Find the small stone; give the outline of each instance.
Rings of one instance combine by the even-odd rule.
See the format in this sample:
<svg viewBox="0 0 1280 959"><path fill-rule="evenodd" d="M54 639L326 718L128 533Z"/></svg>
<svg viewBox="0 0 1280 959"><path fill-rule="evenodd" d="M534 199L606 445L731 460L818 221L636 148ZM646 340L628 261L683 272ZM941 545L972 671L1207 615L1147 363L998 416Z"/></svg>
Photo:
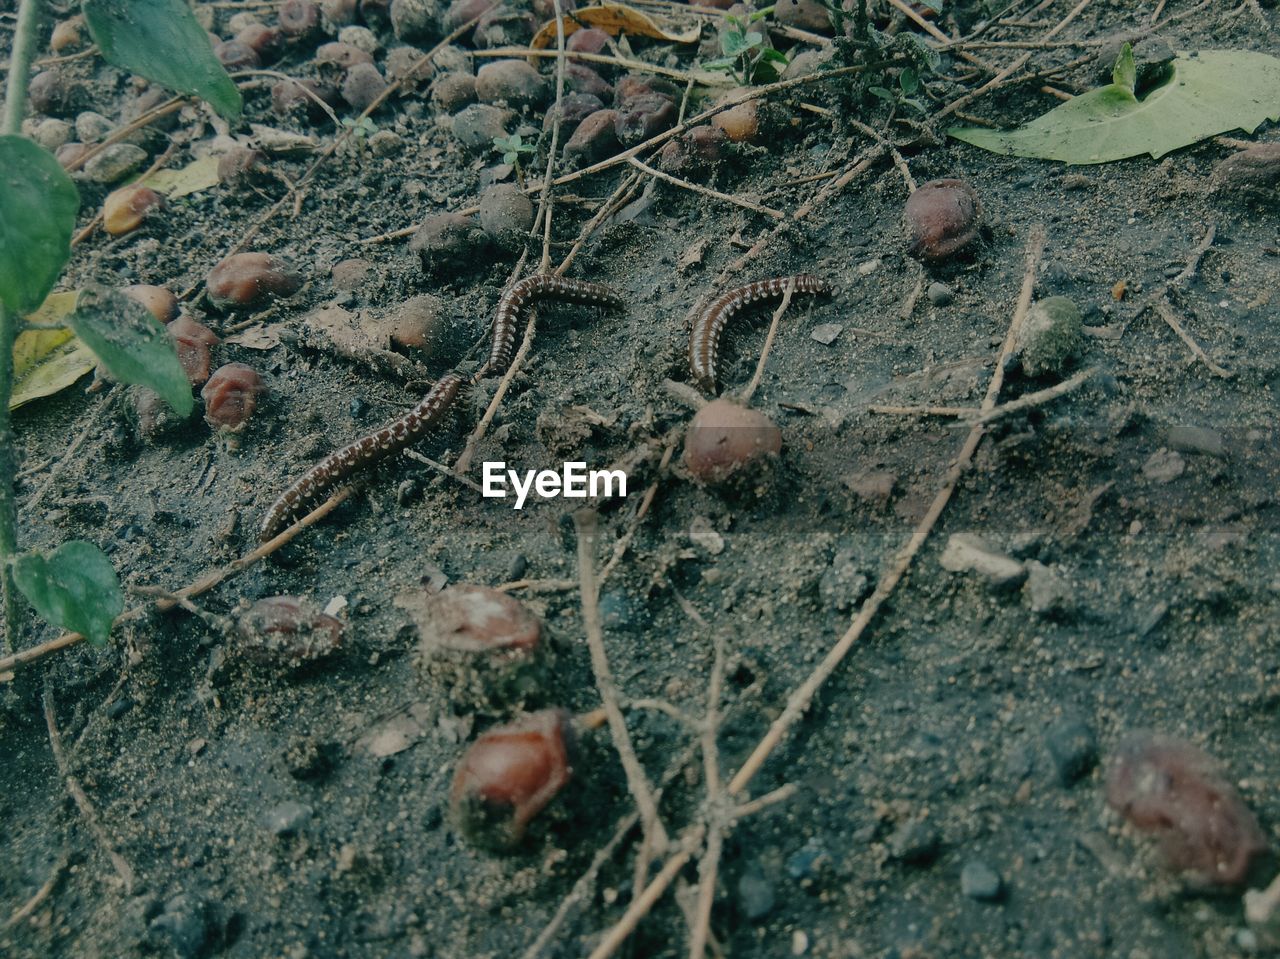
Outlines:
<svg viewBox="0 0 1280 959"><path fill-rule="evenodd" d="M481 195L479 201L479 221L483 230L501 244L513 248L521 244L524 237L532 227L535 213L532 200L515 184L497 184L486 189Z"/></svg>
<svg viewBox="0 0 1280 959"><path fill-rule="evenodd" d="M796 930L792 932L791 943L791 954L794 956L802 956L808 951L810 943L808 934L802 930Z"/></svg>
<svg viewBox="0 0 1280 959"><path fill-rule="evenodd" d="M737 886L739 906L744 916L751 921L762 919L773 909L776 901L773 886L760 870L750 867L739 879Z"/></svg>
<svg viewBox="0 0 1280 959"><path fill-rule="evenodd" d="M897 482L896 474L887 471L873 470L860 472L844 478L843 482L858 498L869 504L883 509L893 495Z"/></svg>
<svg viewBox="0 0 1280 959"><path fill-rule="evenodd" d="M54 118L47 118L36 123L32 135L33 139L45 149L51 152L56 152L58 148L71 141L73 134L72 125L67 121Z"/></svg>
<svg viewBox="0 0 1280 959"><path fill-rule="evenodd" d="M1210 428L1194 426L1174 426L1169 429L1167 439L1170 448L1182 452L1219 457L1224 456L1225 446L1222 434Z"/></svg>
<svg viewBox="0 0 1280 959"><path fill-rule="evenodd" d="M814 327L810 334L810 338L823 345L829 345L835 341L843 330L843 326L839 324L821 324Z"/></svg>
<svg viewBox="0 0 1280 959"><path fill-rule="evenodd" d="M85 143L94 143L106 137L114 127L111 120L101 114L91 111L84 111L77 116L75 122L75 131L77 139Z"/></svg>
<svg viewBox="0 0 1280 959"><path fill-rule="evenodd" d="M1069 611L1073 606L1074 594L1070 584L1051 568L1036 560L1026 560L1027 579L1023 585L1023 593L1029 609L1038 615L1048 617Z"/></svg>
<svg viewBox="0 0 1280 959"><path fill-rule="evenodd" d="M930 284L927 290L927 296L930 302L935 306L946 306L952 304L954 297L953 292L949 286L943 283L935 281Z"/></svg>
<svg viewBox="0 0 1280 959"><path fill-rule="evenodd" d="M1027 315L1018 336L1016 347L1020 355L1024 372L1029 376L1060 375L1068 363L1080 355L1084 342L1081 315L1074 303L1066 297L1055 296L1036 302Z"/></svg>
<svg viewBox="0 0 1280 959"><path fill-rule="evenodd" d="M375 54L381 47L376 35L366 27L355 25L342 27L338 34L338 41L364 51L369 54Z"/></svg>
<svg viewBox="0 0 1280 959"><path fill-rule="evenodd" d="M410 251L418 255L425 275L432 278L470 270L479 266L480 255L490 243L489 238L473 218L454 213L441 213L425 218L409 244Z"/></svg>
<svg viewBox="0 0 1280 959"><path fill-rule="evenodd" d="M364 112L385 92L387 84L376 66L371 63L357 63L348 69L341 90L343 99L355 110Z"/></svg>
<svg viewBox="0 0 1280 959"><path fill-rule="evenodd" d="M470 151L481 154L493 151L495 138L508 136L508 127L514 123L516 116L513 111L486 104L474 104L464 108L452 118L451 124L453 135Z"/></svg>
<svg viewBox="0 0 1280 959"><path fill-rule="evenodd" d="M870 275L878 270L882 264L881 260L877 258L865 261L857 265L856 270L859 275L864 277Z"/></svg>
<svg viewBox="0 0 1280 959"><path fill-rule="evenodd" d="M183 959L194 959L205 952L213 931L206 905L196 897L186 894L178 894L165 902L160 913L150 920L148 929L152 936L164 942L172 952Z"/></svg>
<svg viewBox="0 0 1280 959"><path fill-rule="evenodd" d="M147 160L147 153L139 147L126 143L118 143L107 147L90 159L84 166L84 172L87 178L96 183L107 185L115 183L137 170Z"/></svg>
<svg viewBox="0 0 1280 959"><path fill-rule="evenodd" d="M962 893L969 898L981 901L993 901L999 898L1002 890L1002 881L1000 875L983 860L970 860L962 867L960 879Z"/></svg>
<svg viewBox="0 0 1280 959"><path fill-rule="evenodd" d="M1006 555L976 535L968 533L957 533L950 537L940 559L940 564L950 572L973 572L985 579L993 587L999 589L1012 588L1022 583L1027 574L1023 564Z"/></svg>
<svg viewBox="0 0 1280 959"><path fill-rule="evenodd" d="M396 37L406 42L426 41L433 42L440 36L438 21L441 4L434 0L393 0L390 9L390 21Z"/></svg>
<svg viewBox="0 0 1280 959"><path fill-rule="evenodd" d="M869 587L869 578L858 568L856 551L850 547L838 550L830 565L823 573L819 581L819 595L825 603L840 612L847 612L865 596Z"/></svg>
<svg viewBox="0 0 1280 959"><path fill-rule="evenodd" d="M295 801L286 801L271 808L262 818L263 826L272 834L276 836L287 836L294 835L310 818L312 814L312 808L308 805Z"/></svg>
<svg viewBox="0 0 1280 959"><path fill-rule="evenodd" d="M359 258L353 258L340 261L331 268L332 281L335 288L341 290L358 290L364 284L374 265L370 260Z"/></svg>
<svg viewBox="0 0 1280 959"><path fill-rule="evenodd" d="M941 838L931 824L923 820L913 819L900 824L888 840L889 851L895 859L910 865L926 865L936 858L940 850Z"/></svg>
<svg viewBox="0 0 1280 959"><path fill-rule="evenodd" d="M475 77L468 73L455 72L443 74L431 86L431 98L444 111L451 114L476 101Z"/></svg>
<svg viewBox="0 0 1280 959"><path fill-rule="evenodd" d="M1065 718L1050 725L1045 733L1045 743L1056 772L1059 783L1065 787L1069 787L1089 772L1096 765L1098 758L1098 744L1093 732L1089 726L1078 718Z"/></svg>
<svg viewBox="0 0 1280 959"><path fill-rule="evenodd" d="M136 702L128 696L123 696L109 703L104 712L108 719L113 720L118 719L130 710Z"/></svg>
<svg viewBox="0 0 1280 959"><path fill-rule="evenodd" d="M1146 461L1142 467L1143 476L1150 482L1161 485L1169 483L1181 476L1186 471L1186 461L1176 452L1163 448L1158 450Z"/></svg>
<svg viewBox="0 0 1280 959"><path fill-rule="evenodd" d="M783 24L803 30L828 34L832 32L831 17L824 6L816 0L779 0L774 7L774 19Z"/></svg>
<svg viewBox="0 0 1280 959"><path fill-rule="evenodd" d="M397 154L402 150L404 142L401 136L390 130L379 130L369 138L368 145L373 155L380 157L387 157Z"/></svg>
<svg viewBox="0 0 1280 959"><path fill-rule="evenodd" d="M812 881L820 877L825 870L829 870L833 864L833 855L816 840L811 839L787 858L786 869L789 876L793 879L800 882Z"/></svg>
<svg viewBox="0 0 1280 959"><path fill-rule="evenodd" d="M517 109L526 107L539 108L546 103L550 95L550 86L533 67L523 60L508 59L490 62L480 68L475 77L475 93L480 101L493 104L505 104Z"/></svg>
<svg viewBox="0 0 1280 959"><path fill-rule="evenodd" d="M1271 142L1256 144L1223 160L1215 167L1211 180L1211 189L1231 195L1241 195L1273 193L1280 187L1280 143Z"/></svg>

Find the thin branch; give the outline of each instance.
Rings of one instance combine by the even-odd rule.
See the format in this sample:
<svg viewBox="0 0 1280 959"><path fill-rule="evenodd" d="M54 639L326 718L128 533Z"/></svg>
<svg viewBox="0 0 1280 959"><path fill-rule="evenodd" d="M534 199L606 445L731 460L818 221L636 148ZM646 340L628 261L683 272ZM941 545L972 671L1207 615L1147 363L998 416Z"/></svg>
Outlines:
<svg viewBox="0 0 1280 959"><path fill-rule="evenodd" d="M778 220L784 219L786 214L781 211L681 179L654 168L634 157L630 157L627 162L636 168L657 179L701 195L711 197Z"/></svg>
<svg viewBox="0 0 1280 959"><path fill-rule="evenodd" d="M135 876L131 866L116 850L102 824L95 808L68 765L63 749L61 736L57 727L51 686L46 683L43 699L43 709L52 751L55 762L67 788L88 827L107 855L123 884L126 895L132 895L135 881Z"/></svg>
<svg viewBox="0 0 1280 959"><path fill-rule="evenodd" d="M791 277L787 283L781 303L772 315L771 321L753 376L740 396L740 400L743 405L748 405L761 381L767 360L773 344L781 318L790 304L795 288L795 278Z"/></svg>

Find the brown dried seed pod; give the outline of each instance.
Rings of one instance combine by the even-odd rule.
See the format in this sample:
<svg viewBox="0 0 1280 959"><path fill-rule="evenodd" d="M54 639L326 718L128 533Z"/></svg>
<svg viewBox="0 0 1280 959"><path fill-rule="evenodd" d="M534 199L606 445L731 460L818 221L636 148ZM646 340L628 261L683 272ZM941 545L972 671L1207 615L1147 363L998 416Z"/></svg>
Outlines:
<svg viewBox="0 0 1280 959"><path fill-rule="evenodd" d="M237 617L235 638L237 649L248 658L272 665L294 666L326 656L341 648L344 628L339 620L326 614L308 599L290 596L275 596L259 599Z"/></svg>
<svg viewBox="0 0 1280 959"><path fill-rule="evenodd" d="M334 41L320 45L316 50L314 59L317 65L336 67L343 72L358 63L373 64L374 60L373 56L364 50L347 43Z"/></svg>
<svg viewBox="0 0 1280 959"><path fill-rule="evenodd" d="M321 15L318 6L309 0L285 0L278 12L278 21L281 32L291 39L297 41L310 39L319 34L321 27Z"/></svg>
<svg viewBox="0 0 1280 959"><path fill-rule="evenodd" d="M231 363L221 367L211 375L201 391L201 396L205 403L205 418L211 427L236 430L243 426L255 411L258 397L268 391L260 375L250 367L239 363Z"/></svg>
<svg viewBox="0 0 1280 959"><path fill-rule="evenodd" d="M961 251L976 239L981 221L981 204L975 189L965 181L957 179L940 179L923 184L910 195L905 207L905 218L910 251L922 259L933 261L942 260Z"/></svg>
<svg viewBox="0 0 1280 959"><path fill-rule="evenodd" d="M123 287L119 292L150 311L159 323L167 324L178 316L179 305L176 296L166 288L154 285L136 284Z"/></svg>
<svg viewBox="0 0 1280 959"><path fill-rule="evenodd" d="M163 197L148 187L132 184L114 191L105 198L103 210L103 226L108 233L114 236L122 235L136 229L153 210L161 208L164 203Z"/></svg>
<svg viewBox="0 0 1280 959"><path fill-rule="evenodd" d="M633 146L673 127L676 122L677 114L674 104L666 98L657 94L632 98L626 101L626 106L619 109L615 123L615 133L623 146Z"/></svg>
<svg viewBox="0 0 1280 959"><path fill-rule="evenodd" d="M261 61L255 49L238 39L217 41L214 45L214 53L223 66L229 71L258 69L261 65Z"/></svg>
<svg viewBox="0 0 1280 959"><path fill-rule="evenodd" d="M599 54L607 48L610 36L604 31L597 28L578 29L566 39L566 50L572 52L594 54Z"/></svg>
<svg viewBox="0 0 1280 959"><path fill-rule="evenodd" d="M616 131L618 116L617 110L598 110L583 119L565 145L564 155L569 164L586 165L600 161L619 152L621 146Z"/></svg>
<svg viewBox="0 0 1280 959"><path fill-rule="evenodd" d="M253 178L256 174L265 171L264 155L259 151L245 147L235 147L218 158L217 173L220 182L231 185L241 184Z"/></svg>
<svg viewBox="0 0 1280 959"><path fill-rule="evenodd" d="M728 109L714 116L711 121L712 126L723 131L730 141L738 143L750 143L755 141L760 133L760 108L757 101L751 100Z"/></svg>
<svg viewBox="0 0 1280 959"><path fill-rule="evenodd" d="M1273 191L1280 187L1280 142L1256 144L1224 159L1215 166L1211 180L1212 189L1217 191L1259 193Z"/></svg>
<svg viewBox="0 0 1280 959"><path fill-rule="evenodd" d="M270 63L277 59L283 49L283 37L278 29L261 23L254 23L246 26L237 33L235 39L252 49L263 63Z"/></svg>
<svg viewBox="0 0 1280 959"><path fill-rule="evenodd" d="M708 484L719 484L764 460L776 456L781 451L781 430L764 414L725 398L720 398L704 406L694 417L690 425L684 448L684 464L694 478Z"/></svg>
<svg viewBox="0 0 1280 959"><path fill-rule="evenodd" d="M54 54L66 54L78 49L84 45L85 24L82 16L76 15L58 23L52 31L50 46Z"/></svg>
<svg viewBox="0 0 1280 959"><path fill-rule="evenodd" d="M309 79L297 80L290 79L274 84L271 89L272 111L278 115L285 116L304 113L311 122L322 122L328 115L322 103L334 107L340 105L341 101L337 88L332 85Z"/></svg>
<svg viewBox="0 0 1280 959"><path fill-rule="evenodd" d="M474 844L496 850L510 850L521 842L530 821L541 812L572 777L571 754L574 747L568 713L558 708L525 715L507 725L487 731L470 746L457 767L450 794L451 817L461 833Z"/></svg>
<svg viewBox="0 0 1280 959"><path fill-rule="evenodd" d="M302 286L302 277L287 261L267 253L236 253L219 262L209 273L206 280L206 289L210 302L219 309L251 309L263 306L271 299L290 296Z"/></svg>
<svg viewBox="0 0 1280 959"><path fill-rule="evenodd" d="M200 386L208 380L211 361L211 347L220 342L217 336L207 327L188 316L184 315L167 324L168 331L175 344L179 360L192 386Z"/></svg>
<svg viewBox="0 0 1280 959"><path fill-rule="evenodd" d="M565 86L567 91L571 92L591 95L600 98L602 102L608 101L613 95L614 89L596 70L581 63L571 62L565 65Z"/></svg>

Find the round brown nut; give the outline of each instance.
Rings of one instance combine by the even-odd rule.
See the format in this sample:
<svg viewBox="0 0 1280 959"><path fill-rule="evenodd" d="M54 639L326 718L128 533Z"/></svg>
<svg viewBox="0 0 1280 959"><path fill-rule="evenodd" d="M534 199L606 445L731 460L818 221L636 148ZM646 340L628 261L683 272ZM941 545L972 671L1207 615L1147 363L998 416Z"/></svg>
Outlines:
<svg viewBox="0 0 1280 959"><path fill-rule="evenodd" d="M183 315L167 324L167 329L175 344L179 361L192 385L199 386L208 381L211 362L211 347L219 343L218 337L207 327L188 316Z"/></svg>
<svg viewBox="0 0 1280 959"><path fill-rule="evenodd" d="M211 375L200 392L205 404L205 418L211 427L233 430L241 428L254 413L259 396L268 391L260 375L250 367L239 363L231 363L221 367Z"/></svg>
<svg viewBox="0 0 1280 959"><path fill-rule="evenodd" d="M367 52L350 44L336 41L320 45L315 51L315 62L319 65L334 66L344 71L358 63L373 64L374 60L373 56Z"/></svg>
<svg viewBox="0 0 1280 959"><path fill-rule="evenodd" d="M486 731L470 746L457 767L450 794L451 816L459 831L473 844L500 851L519 846L530 822L571 779L572 730L566 710L550 709L523 716L509 724Z"/></svg>
<svg viewBox="0 0 1280 959"><path fill-rule="evenodd" d="M302 277L287 261L267 253L236 253L224 259L211 270L206 279L206 290L210 301L215 307L225 310L258 308L274 298L291 296L302 286Z"/></svg>
<svg viewBox="0 0 1280 959"><path fill-rule="evenodd" d="M910 251L921 259L933 261L941 260L960 252L976 239L981 221L981 204L976 191L965 181L957 179L941 179L924 183L910 195L905 207L905 219Z"/></svg>
<svg viewBox="0 0 1280 959"><path fill-rule="evenodd" d="M619 152L621 147L616 131L618 116L617 110L598 110L583 119L565 145L564 156L567 161L579 165L588 165L602 160Z"/></svg>
<svg viewBox="0 0 1280 959"><path fill-rule="evenodd" d="M566 51L577 53L598 54L607 48L610 36L604 31L597 28L578 29L566 39Z"/></svg>
<svg viewBox="0 0 1280 959"><path fill-rule="evenodd" d="M565 64L565 86L567 91L595 96L604 101L608 100L613 94L613 87L595 70L583 64L575 62Z"/></svg>
<svg viewBox="0 0 1280 959"><path fill-rule="evenodd" d="M329 84L310 79L296 80L291 79L278 82L271 87L272 110L278 115L285 116L301 113L314 123L325 120L329 116L322 103L334 108L340 104L340 99L337 89Z"/></svg>
<svg viewBox="0 0 1280 959"><path fill-rule="evenodd" d="M537 23L533 15L527 12L502 5L490 9L482 15L473 33L473 42L478 48L487 49L516 46L521 47L526 46L532 39L537 27Z"/></svg>
<svg viewBox="0 0 1280 959"><path fill-rule="evenodd" d="M127 297L145 308L162 324L167 324L177 317L179 306L176 296L169 290L161 286L142 284L136 284L123 287L120 292Z"/></svg>
<svg viewBox="0 0 1280 959"><path fill-rule="evenodd" d="M730 108L714 116L711 121L712 126L723 131L730 141L738 143L750 143L755 141L760 132L759 107L757 101L751 100Z"/></svg>
<svg viewBox="0 0 1280 959"><path fill-rule="evenodd" d="M237 39L218 41L214 46L214 53L225 69L229 71L248 70L256 69L261 65L261 61L256 51L249 45Z"/></svg>
<svg viewBox="0 0 1280 959"><path fill-rule="evenodd" d="M75 114L85 101L85 92L83 87L56 69L49 69L36 74L29 82L28 94L36 112L52 116L69 116Z"/></svg>
<svg viewBox="0 0 1280 959"><path fill-rule="evenodd" d="M357 63L348 70L342 88L342 98L356 110L363 112L373 105L386 89L387 84L375 65L371 63Z"/></svg>
<svg viewBox="0 0 1280 959"><path fill-rule="evenodd" d="M615 133L623 146L633 146L669 129L675 125L677 116L676 110L672 102L663 96L652 94L629 99L626 106L618 111L615 123Z"/></svg>
<svg viewBox="0 0 1280 959"><path fill-rule="evenodd" d="M764 414L725 398L719 398L707 404L695 415L690 425L684 448L684 464L694 478L708 484L719 484L766 459L777 456L781 449L781 430Z"/></svg>
<svg viewBox="0 0 1280 959"><path fill-rule="evenodd" d="M132 184L114 191L105 198L103 212L103 226L108 233L114 236L122 235L136 229L151 212L163 206L164 201L161 195L147 187Z"/></svg>
<svg viewBox="0 0 1280 959"><path fill-rule="evenodd" d="M321 31L321 15L318 6L309 0L285 0L277 14L280 31L287 37L296 41L311 39Z"/></svg>
<svg viewBox="0 0 1280 959"><path fill-rule="evenodd" d="M308 599L291 596L273 596L258 600L236 618L236 649L249 659L272 665L296 666L331 654L341 648L344 626L339 620L326 614Z"/></svg>
<svg viewBox="0 0 1280 959"><path fill-rule="evenodd" d="M54 54L65 54L78 49L84 45L85 24L82 16L76 15L58 23L52 31L50 46Z"/></svg>
<svg viewBox="0 0 1280 959"><path fill-rule="evenodd" d="M507 59L487 63L478 70L475 80L475 94L480 101L491 103L506 103L515 108L530 107L540 107L546 103L550 94L549 84L525 60Z"/></svg>
<svg viewBox="0 0 1280 959"><path fill-rule="evenodd" d="M446 113L453 113L476 100L475 77L467 73L453 72L442 75L431 86L431 97Z"/></svg>
<svg viewBox="0 0 1280 959"><path fill-rule="evenodd" d="M245 27L237 33L235 39L253 50L257 55L262 63L271 63L279 56L283 46L283 39L279 30L261 23L254 23Z"/></svg>
<svg viewBox="0 0 1280 959"><path fill-rule="evenodd" d="M424 272L430 279L477 268L480 253L489 246L489 239L473 218L455 213L442 213L426 217L409 243L409 250L418 255Z"/></svg>

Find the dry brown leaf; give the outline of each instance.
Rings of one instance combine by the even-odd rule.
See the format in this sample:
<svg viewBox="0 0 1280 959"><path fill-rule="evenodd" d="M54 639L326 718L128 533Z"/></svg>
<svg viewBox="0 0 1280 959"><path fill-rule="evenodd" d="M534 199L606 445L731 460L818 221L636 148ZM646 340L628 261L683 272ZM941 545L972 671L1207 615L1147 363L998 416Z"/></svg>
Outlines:
<svg viewBox="0 0 1280 959"><path fill-rule="evenodd" d="M624 33L684 44L697 42L702 34L698 24L682 32L674 32L665 28L646 14L620 3L605 2L574 11L564 19L564 30L566 37L581 28L593 27L602 30L612 36ZM531 45L534 49L543 49L555 44L557 36L556 24L553 20L541 28L532 40Z"/></svg>

